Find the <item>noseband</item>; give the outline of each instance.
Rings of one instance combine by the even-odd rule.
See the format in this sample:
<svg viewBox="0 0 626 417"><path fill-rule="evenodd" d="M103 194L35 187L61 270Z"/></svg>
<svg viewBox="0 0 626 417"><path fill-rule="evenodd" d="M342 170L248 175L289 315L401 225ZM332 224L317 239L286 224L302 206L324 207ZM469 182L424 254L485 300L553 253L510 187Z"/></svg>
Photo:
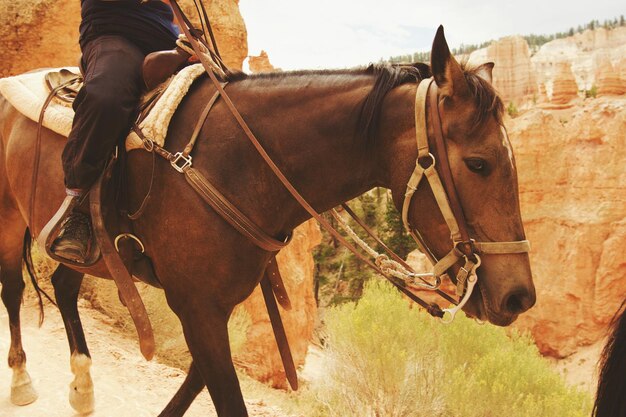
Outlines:
<svg viewBox="0 0 626 417"><path fill-rule="evenodd" d="M465 217L452 176L446 147L443 136L441 117L439 110L439 95L433 79L429 78L421 81L417 89L415 105L415 122L418 153L415 168L408 182L402 210L402 221L407 231L413 238L420 249L434 265L433 274L438 280L458 261L463 260L464 264L456 275L457 295L462 298L454 308L444 309L444 322L452 321L455 315L468 301L477 282L476 271L482 263L479 254L512 254L529 252L530 244L528 240L508 242L478 242L470 237ZM428 181L440 211L450 231L453 248L443 258L438 259L430 249L417 229L410 225L408 215L414 193L424 178ZM426 104L428 99L430 110L430 124L434 131L434 147L439 159L439 171L435 166L437 161L434 155L430 152L427 127L427 117Z"/></svg>

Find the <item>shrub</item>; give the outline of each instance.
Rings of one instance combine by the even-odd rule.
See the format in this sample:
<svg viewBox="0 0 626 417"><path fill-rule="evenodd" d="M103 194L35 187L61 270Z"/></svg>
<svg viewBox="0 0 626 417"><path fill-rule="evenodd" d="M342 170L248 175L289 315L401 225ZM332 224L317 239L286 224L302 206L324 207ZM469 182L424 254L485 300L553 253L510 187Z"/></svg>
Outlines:
<svg viewBox="0 0 626 417"><path fill-rule="evenodd" d="M592 85L591 89L587 90L587 89L584 90L585 96L585 98L596 98L597 94L597 90L598 90L596 85Z"/></svg>
<svg viewBox="0 0 626 417"><path fill-rule="evenodd" d="M357 303L349 303L330 309L326 315L328 337L325 352L325 371L323 379L312 382L312 389L326 409L324 416L385 416L394 417L425 416L488 417L492 416L525 417L589 416L591 401L589 396L567 386L561 378L539 354L531 339L512 330L510 337L504 329L493 326L482 326L466 318L459 317L452 325L445 326L418 309L412 307L389 284L371 280L366 286L362 299Z"/></svg>
<svg viewBox="0 0 626 417"><path fill-rule="evenodd" d="M509 115L510 116L514 118L515 117L519 114L518 108L516 106L514 102L510 102L508 106L507 107L507 112Z"/></svg>

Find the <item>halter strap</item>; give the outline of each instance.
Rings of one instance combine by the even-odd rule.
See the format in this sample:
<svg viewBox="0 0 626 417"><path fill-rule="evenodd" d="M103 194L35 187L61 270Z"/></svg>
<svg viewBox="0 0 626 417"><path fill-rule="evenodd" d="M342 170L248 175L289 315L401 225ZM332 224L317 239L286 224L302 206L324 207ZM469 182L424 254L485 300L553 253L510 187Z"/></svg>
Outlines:
<svg viewBox="0 0 626 417"><path fill-rule="evenodd" d="M415 116L416 138L418 153L414 170L408 181L402 209L402 220L406 230L413 237L421 251L427 256L434 265L433 269L435 276L445 275L450 268L461 260L465 260L456 277L457 295L462 296L458 306L446 311L453 317L468 300L477 281L476 271L480 264L479 254L502 254L525 253L530 250L530 243L526 240L510 242L477 242L470 238L464 214L452 175L442 129L441 116L439 110L439 96L433 78L422 80L417 88L415 102ZM408 215L412 199L423 178L427 180L443 217L449 229L453 248L441 259L437 258L418 231L410 225ZM429 150L428 119L434 133L433 140L437 158ZM427 101L431 109L427 115ZM435 168L438 158L439 170Z"/></svg>

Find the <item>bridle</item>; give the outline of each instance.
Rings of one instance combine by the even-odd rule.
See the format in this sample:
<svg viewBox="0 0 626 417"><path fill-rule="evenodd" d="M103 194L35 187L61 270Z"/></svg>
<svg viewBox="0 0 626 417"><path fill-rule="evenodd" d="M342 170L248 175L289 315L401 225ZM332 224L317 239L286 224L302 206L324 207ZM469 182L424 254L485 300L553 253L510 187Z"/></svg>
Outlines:
<svg viewBox="0 0 626 417"><path fill-rule="evenodd" d="M434 265L433 274L439 282L441 277L454 265L459 261L465 262L456 275L456 293L461 299L457 305L450 309L444 309L443 321L452 321L455 315L468 301L477 282L477 270L481 264L480 254L512 254L529 252L530 244L528 240L505 242L479 242L470 237L465 217L452 176L446 147L443 136L441 116L439 109L439 97L437 85L431 77L420 82L417 89L415 103L415 122L418 153L414 170L408 181L402 209L402 221L407 231L413 238L420 249ZM453 248L439 260L430 249L417 229L411 226L408 218L410 206L415 192L424 178L428 181L440 211L450 231ZM439 170L436 169L436 158L430 151L427 126L427 102L429 102L430 125L434 132L433 142L436 153L439 158Z"/></svg>

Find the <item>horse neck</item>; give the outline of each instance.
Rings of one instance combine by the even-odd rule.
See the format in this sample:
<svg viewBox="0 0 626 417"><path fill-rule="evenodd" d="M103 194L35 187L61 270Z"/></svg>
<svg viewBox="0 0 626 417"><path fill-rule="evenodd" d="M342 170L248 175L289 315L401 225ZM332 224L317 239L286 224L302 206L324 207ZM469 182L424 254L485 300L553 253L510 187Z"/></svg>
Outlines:
<svg viewBox="0 0 626 417"><path fill-rule="evenodd" d="M253 79L233 83L226 88L234 102L274 161L301 194L319 213L364 193L376 185L376 147L368 145L367 141L356 134L360 106L373 85L374 77L351 75L324 76L320 75L301 80L286 78L278 81ZM229 182L229 189L250 189L250 184L254 184L255 192L245 196L238 196L240 208L268 232L276 234L289 230L310 217L278 181L267 165L251 148L247 139L236 141L243 145L238 155L245 159L246 170L237 172ZM227 164L224 160L210 163ZM280 215L276 215L276 207L280 207Z"/></svg>

